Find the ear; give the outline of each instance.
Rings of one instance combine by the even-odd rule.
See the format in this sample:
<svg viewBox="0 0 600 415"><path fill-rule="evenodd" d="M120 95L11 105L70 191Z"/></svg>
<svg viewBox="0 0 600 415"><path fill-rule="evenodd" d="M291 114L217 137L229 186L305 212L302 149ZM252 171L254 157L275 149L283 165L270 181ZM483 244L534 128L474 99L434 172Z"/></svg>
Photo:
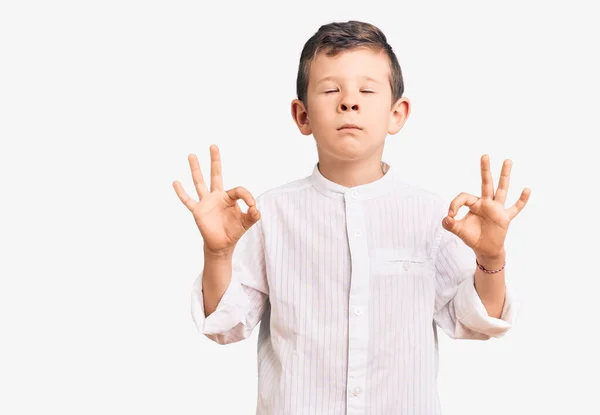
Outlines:
<svg viewBox="0 0 600 415"><path fill-rule="evenodd" d="M307 110L303 102L298 99L294 99L291 104L291 112L292 116L300 131L304 135L308 135L312 134L312 131L309 122Z"/></svg>
<svg viewBox="0 0 600 415"><path fill-rule="evenodd" d="M391 115L390 122L388 128L388 134L393 135L399 132L403 126L409 116L411 107L409 98L402 97L394 104L391 110Z"/></svg>

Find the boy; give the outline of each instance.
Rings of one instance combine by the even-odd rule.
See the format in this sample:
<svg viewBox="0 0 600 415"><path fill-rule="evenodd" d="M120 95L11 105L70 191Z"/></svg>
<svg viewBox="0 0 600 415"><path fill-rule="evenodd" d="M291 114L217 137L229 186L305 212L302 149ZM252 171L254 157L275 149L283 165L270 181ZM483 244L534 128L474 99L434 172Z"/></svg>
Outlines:
<svg viewBox="0 0 600 415"><path fill-rule="evenodd" d="M494 194L488 156L481 157L482 197L462 193L451 202L448 210L439 196L398 180L391 166L381 160L386 134L397 134L410 114L410 100L402 97L403 83L400 66L383 33L373 25L354 21L324 25L307 42L301 54L297 83L298 98L292 101L292 116L302 134L314 136L319 157L311 175L268 191L256 199L242 186L224 192L218 147L212 145L210 191L205 183L195 154L188 157L200 203L193 202L178 182L173 182L177 195L192 213L204 241L204 269L193 285L192 314L199 331L222 345L247 338L259 322L257 414L440 414L436 380L438 366L437 325L452 338L485 339L503 336L515 320L515 302L506 288L504 270L504 241L509 223L525 205L530 194L527 188L513 207L504 209L511 165L508 159L503 165L498 188ZM462 220L453 219L463 204L471 209ZM241 199L250 207L244 214L236 202Z"/></svg>

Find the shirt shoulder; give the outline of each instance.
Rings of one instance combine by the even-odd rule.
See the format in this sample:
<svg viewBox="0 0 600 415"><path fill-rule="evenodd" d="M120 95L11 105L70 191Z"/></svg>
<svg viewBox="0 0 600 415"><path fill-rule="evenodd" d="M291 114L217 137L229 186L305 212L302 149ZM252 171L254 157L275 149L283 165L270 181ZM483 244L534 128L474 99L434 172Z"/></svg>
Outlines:
<svg viewBox="0 0 600 415"><path fill-rule="evenodd" d="M257 205L263 205L273 200L279 196L285 194L300 192L312 186L310 179L310 175L306 177L302 178L291 181L266 190L264 191L256 197Z"/></svg>
<svg viewBox="0 0 600 415"><path fill-rule="evenodd" d="M417 198L426 203L430 203L435 208L439 209L446 203L440 195L429 189L394 178L392 183L393 191L398 197L404 197L408 198L412 197Z"/></svg>

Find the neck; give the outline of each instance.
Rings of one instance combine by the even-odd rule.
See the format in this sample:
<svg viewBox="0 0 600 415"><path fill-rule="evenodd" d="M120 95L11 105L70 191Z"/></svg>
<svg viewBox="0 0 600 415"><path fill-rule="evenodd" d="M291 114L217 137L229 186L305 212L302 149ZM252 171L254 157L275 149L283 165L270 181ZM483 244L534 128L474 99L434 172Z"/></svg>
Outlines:
<svg viewBox="0 0 600 415"><path fill-rule="evenodd" d="M370 160L340 161L325 160L320 158L318 164L319 171L324 177L333 182L348 188L370 183L379 179L384 176L383 165L380 158L375 158Z"/></svg>

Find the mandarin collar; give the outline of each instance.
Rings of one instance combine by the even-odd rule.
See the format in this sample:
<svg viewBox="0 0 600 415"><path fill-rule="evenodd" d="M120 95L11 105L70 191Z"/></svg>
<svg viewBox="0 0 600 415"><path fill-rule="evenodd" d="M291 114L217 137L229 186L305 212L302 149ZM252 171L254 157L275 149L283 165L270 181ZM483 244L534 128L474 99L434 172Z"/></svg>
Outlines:
<svg viewBox="0 0 600 415"><path fill-rule="evenodd" d="M347 187L332 181L323 176L319 169L318 161L314 166L312 174L310 177L312 185L321 193L329 197L340 200L346 200L347 198L364 200L374 198L383 194L391 190L394 179L394 170L388 163L381 161L384 174L382 177L372 182L352 187Z"/></svg>

